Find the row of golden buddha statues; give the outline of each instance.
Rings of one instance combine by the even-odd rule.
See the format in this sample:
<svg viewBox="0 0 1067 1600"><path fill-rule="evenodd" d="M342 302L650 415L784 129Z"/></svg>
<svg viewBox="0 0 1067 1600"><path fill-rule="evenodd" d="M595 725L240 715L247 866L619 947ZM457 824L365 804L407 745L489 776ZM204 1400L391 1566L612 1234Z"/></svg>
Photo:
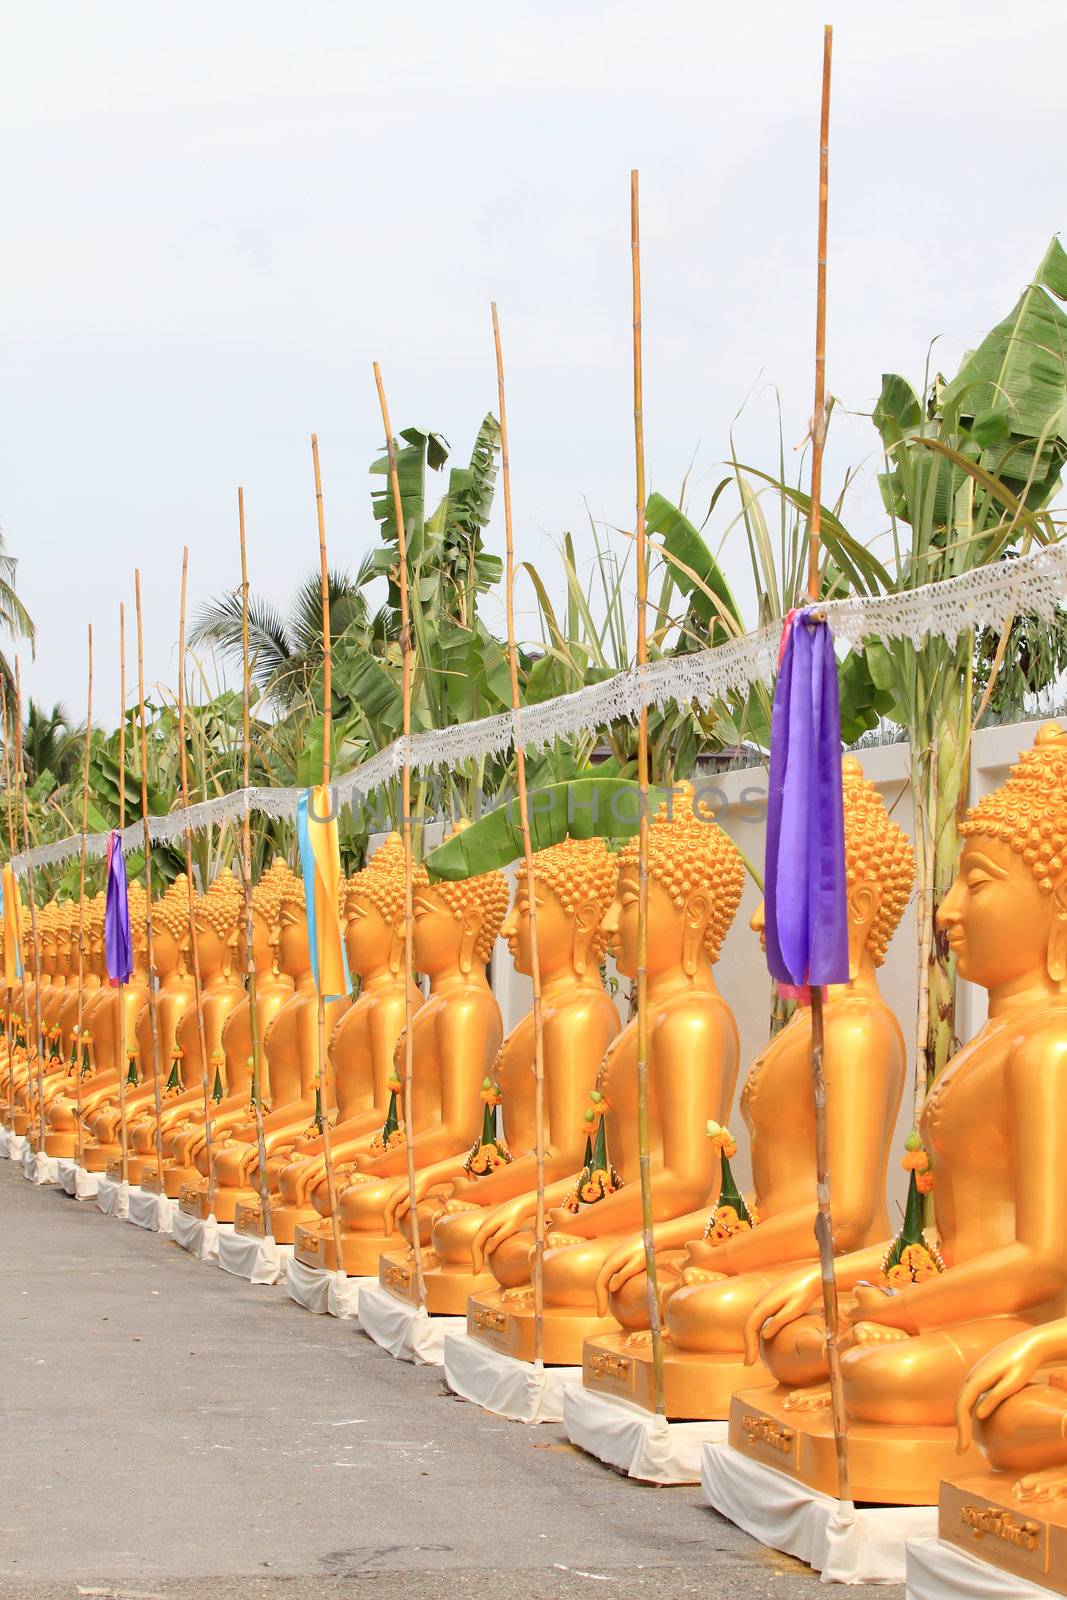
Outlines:
<svg viewBox="0 0 1067 1600"><path fill-rule="evenodd" d="M967 812L957 877L938 918L960 976L988 991L988 1020L938 1075L907 1151L892 1148L907 1073L903 1029L879 992L878 971L914 887L913 848L852 756L843 760L850 980L827 991L824 1013L832 1207L845 1348L843 1367L854 1497L884 1503L933 1503L941 1477L992 1466L1026 1499L1067 1493L1067 1380L1054 1374L1067 1343L1067 733L1047 723L1001 785ZM532 1265L536 1179L532 1016L505 1034L485 966L501 933L520 972L531 972L529 907L524 874L511 907L503 873L438 883L416 866L413 948L428 990L405 993L403 849L393 836L346 885L344 938L359 997L329 1004L330 1094L318 1103L316 999L300 879L276 862L253 891L253 953L264 1064L266 1172L262 1175L250 1098L251 1024L242 891L233 877L220 878L195 900L208 1074L213 1084L212 1171L208 1169L200 1035L188 965L188 884L175 882L152 906L162 1093L163 1188L186 1211L262 1234L261 1180L265 1177L272 1234L306 1264L374 1278L404 1299L415 1295L412 1241L418 1228L429 1314L465 1315L472 1336L520 1360L534 1355ZM743 859L715 820L678 801L649 828L648 971L651 1180L669 1417L730 1420L734 1445L832 1493L836 1481L814 1220L817 1200L808 1007L801 1004L745 1073L738 1108L751 1144L752 1194L732 1189L729 1124L740 1072L739 1030L713 971L742 896ZM547 1364L583 1365L586 1386L652 1406L651 1346L637 1159L636 1034L604 987L605 952L625 978L637 971L637 841L613 852L597 838L565 841L535 855L536 923L543 996L546 1142L543 1355ZM115 1174L124 1081L131 1183L159 1187L143 890L130 885L135 976L121 993L105 983L102 898L84 905L83 991L77 989L78 909L54 904L39 912L45 1151ZM0 1112L32 1139L41 1114L24 1039L3 1059ZM903 1155L913 1199L932 1190L934 1229L889 1216L888 1164ZM413 1118L405 1127L399 1090L406 1002L413 1008ZM329 1119L341 1256L337 1257L319 1111ZM124 1005L128 1060L119 1059L119 1004ZM26 1011L15 989L7 1037ZM414 1213L407 1175L410 1150L416 1171ZM957 1457L957 1408L967 1458Z"/></svg>

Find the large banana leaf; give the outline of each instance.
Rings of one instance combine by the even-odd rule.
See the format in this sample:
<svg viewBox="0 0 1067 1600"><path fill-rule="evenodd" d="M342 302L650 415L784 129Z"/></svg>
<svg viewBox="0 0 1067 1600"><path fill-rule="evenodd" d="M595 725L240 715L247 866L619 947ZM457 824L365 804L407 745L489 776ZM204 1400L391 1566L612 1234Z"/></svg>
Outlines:
<svg viewBox="0 0 1067 1600"><path fill-rule="evenodd" d="M565 837L622 839L638 833L640 822L640 793L637 783L616 777L586 777L529 791L529 818L532 847L537 851L561 842ZM431 877L455 881L504 867L524 855L517 798L512 798L431 851L424 860ZM651 789L649 802L651 814L668 795L665 790Z"/></svg>
<svg viewBox="0 0 1067 1600"><path fill-rule="evenodd" d="M675 586L689 598L691 611L706 625L709 644L717 644L745 630L739 609L721 566L697 529L681 511L658 493L653 493L646 504L646 528L650 534L661 538L664 552L671 558L671 574ZM730 630L723 620L724 614L737 626Z"/></svg>

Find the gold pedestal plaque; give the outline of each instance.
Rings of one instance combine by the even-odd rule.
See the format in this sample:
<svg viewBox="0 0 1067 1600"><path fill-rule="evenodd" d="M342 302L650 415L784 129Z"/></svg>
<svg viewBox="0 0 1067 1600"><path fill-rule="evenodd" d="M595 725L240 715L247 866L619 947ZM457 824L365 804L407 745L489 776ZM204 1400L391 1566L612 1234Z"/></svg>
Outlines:
<svg viewBox="0 0 1067 1600"><path fill-rule="evenodd" d="M745 1366L739 1355L680 1351L666 1338L663 1345L665 1415L673 1421L725 1420L729 1415L732 1398L737 1391L756 1389L765 1375L768 1388L774 1380L764 1369ZM652 1413L655 1407L651 1333L646 1330L630 1333L618 1332L586 1341L583 1351L583 1386L592 1391L624 1399Z"/></svg>
<svg viewBox="0 0 1067 1600"><path fill-rule="evenodd" d="M535 1324L532 1287L525 1286L515 1289L485 1291L470 1297L467 1308L467 1332L473 1338L514 1359L531 1362L535 1359ZM594 1313L552 1306L546 1308L543 1321L543 1340L542 1359L546 1365L581 1366L584 1342L618 1327L612 1317L599 1317Z"/></svg>
<svg viewBox="0 0 1067 1600"><path fill-rule="evenodd" d="M1000 1570L1067 1595L1067 1499L1044 1502L1030 1509L1025 1502L1008 1500L1010 1480L1006 1474L987 1472L942 1482L939 1506L939 1535L941 1540Z"/></svg>
<svg viewBox="0 0 1067 1600"><path fill-rule="evenodd" d="M849 1422L848 1451L851 1496L855 1503L882 1505L937 1505L944 1473L960 1466L955 1428L902 1426ZM735 1395L729 1413L729 1444L741 1454L779 1470L819 1492L835 1497L838 1493L836 1448L829 1405L815 1409L786 1409L788 1390L778 1387ZM982 1461L974 1447L962 1463Z"/></svg>

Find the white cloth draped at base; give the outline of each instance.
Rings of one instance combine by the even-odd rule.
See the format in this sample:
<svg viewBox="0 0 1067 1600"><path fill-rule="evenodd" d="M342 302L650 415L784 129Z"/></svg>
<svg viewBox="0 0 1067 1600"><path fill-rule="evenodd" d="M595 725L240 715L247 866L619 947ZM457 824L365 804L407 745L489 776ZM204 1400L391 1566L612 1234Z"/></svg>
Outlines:
<svg viewBox="0 0 1067 1600"><path fill-rule="evenodd" d="M44 1185L58 1182L58 1159L41 1152L34 1153L27 1144L22 1156L22 1168L24 1176L33 1184Z"/></svg>
<svg viewBox="0 0 1067 1600"><path fill-rule="evenodd" d="M218 1257L218 1240L220 1232L224 1227L233 1232L231 1224L219 1224L213 1216L205 1220L185 1214L178 1208L174 1214L172 1224L173 1237L186 1251L202 1262L216 1262Z"/></svg>
<svg viewBox="0 0 1067 1600"><path fill-rule="evenodd" d="M358 1319L359 1301L362 1289L378 1281L372 1277L348 1277L342 1272L312 1267L290 1256L285 1265L285 1286L290 1299L315 1314L331 1315L341 1319Z"/></svg>
<svg viewBox="0 0 1067 1600"><path fill-rule="evenodd" d="M443 1360L446 1382L455 1393L493 1414L528 1424L559 1423L564 1417L564 1395L567 1388L581 1383L581 1369L577 1367L549 1367L515 1359L473 1339L464 1331L449 1331L444 1337Z"/></svg>
<svg viewBox="0 0 1067 1600"><path fill-rule="evenodd" d="M129 1188L127 1221L148 1231L152 1231L168 1236L173 1235L173 1220L178 1208L178 1202L167 1196L146 1191L137 1186Z"/></svg>
<svg viewBox="0 0 1067 1600"><path fill-rule="evenodd" d="M105 1215L125 1219L128 1214L129 1184L119 1181L110 1179L99 1173L96 1198L99 1210Z"/></svg>
<svg viewBox="0 0 1067 1600"><path fill-rule="evenodd" d="M218 1237L218 1265L221 1269L254 1285L271 1286L280 1283L285 1275L287 1262L292 1259L293 1249L292 1245L278 1245L274 1239L220 1230Z"/></svg>
<svg viewBox="0 0 1067 1600"><path fill-rule="evenodd" d="M788 1476L742 1455L727 1444L703 1446L701 1464L701 1481L705 1500L711 1507L764 1544L802 1560L821 1573L823 1582L858 1583L904 1583L906 1541L933 1535L937 1526L937 1507L855 1507L815 1491Z"/></svg>
<svg viewBox="0 0 1067 1600"><path fill-rule="evenodd" d="M398 1359L420 1364L439 1365L443 1363L445 1337L447 1333L465 1330L465 1317L430 1317L424 1309L400 1300L373 1280L361 1290L359 1298L359 1321L364 1331L381 1347Z"/></svg>
<svg viewBox="0 0 1067 1600"><path fill-rule="evenodd" d="M934 1538L910 1540L907 1547L907 1577L906 1600L1056 1600L1055 1591L998 1569Z"/></svg>
<svg viewBox="0 0 1067 1600"><path fill-rule="evenodd" d="M562 1419L569 1441L637 1481L659 1484L700 1483L702 1446L726 1442L729 1424L724 1421L667 1422L631 1402L582 1387L580 1370L577 1384L565 1390Z"/></svg>

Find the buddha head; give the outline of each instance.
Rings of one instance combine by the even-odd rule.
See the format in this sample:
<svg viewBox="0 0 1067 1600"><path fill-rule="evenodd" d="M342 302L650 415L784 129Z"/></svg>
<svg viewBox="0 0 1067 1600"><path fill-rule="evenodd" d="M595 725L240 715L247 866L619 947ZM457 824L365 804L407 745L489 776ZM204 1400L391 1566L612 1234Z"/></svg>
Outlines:
<svg viewBox="0 0 1067 1600"><path fill-rule="evenodd" d="M387 967L396 975L403 961L404 929L404 851L401 836L392 832L371 858L367 866L348 881L345 898L345 946L350 970L364 977Z"/></svg>
<svg viewBox="0 0 1067 1600"><path fill-rule="evenodd" d="M507 882L502 872L494 870L454 882L436 881L431 884L425 866L420 863L415 867L413 877L413 933L414 965L432 979L456 968L465 975L486 967L507 910L509 897Z"/></svg>
<svg viewBox="0 0 1067 1600"><path fill-rule="evenodd" d="M1032 749L1021 753L1006 782L971 807L959 829L964 840L954 881L936 916L939 931L956 957L959 975L986 988L999 989L1030 977L1046 979L1059 986L1067 977L1067 732L1051 721L1039 729Z"/></svg>
<svg viewBox="0 0 1067 1600"><path fill-rule="evenodd" d="M239 882L230 872L224 872L214 879L194 903L193 918L196 934L196 953L202 981L220 974L228 978L233 969L236 953L239 924L243 910L243 892Z"/></svg>
<svg viewBox="0 0 1067 1600"><path fill-rule="evenodd" d="M101 892L85 902L84 915L84 960L87 971L99 978L104 978L104 934L105 894Z"/></svg>
<svg viewBox="0 0 1067 1600"><path fill-rule="evenodd" d="M69 900L60 901L58 908L57 921L56 952L57 974L66 978L77 972L76 940L78 935L79 909L77 900Z"/></svg>
<svg viewBox="0 0 1067 1600"><path fill-rule="evenodd" d="M279 970L297 981L307 977L311 967L303 882L287 868L286 873L278 875L279 886L278 919L275 942Z"/></svg>
<svg viewBox="0 0 1067 1600"><path fill-rule="evenodd" d="M648 899L647 968L650 978L674 968L693 978L702 964L715 963L740 901L745 873L741 855L706 805L696 803L690 785L680 785L674 795L673 814L665 803L651 821L648 833ZM638 968L638 837L633 837L618 851L619 873L616 895L601 926L615 954L618 971L633 978Z"/></svg>
<svg viewBox="0 0 1067 1600"><path fill-rule="evenodd" d="M148 952L147 945L148 899L143 885L137 880L127 882L127 898L131 939L132 957L135 971L143 977L147 972L147 964ZM105 955L106 953L106 928L105 930Z"/></svg>
<svg viewBox="0 0 1067 1600"><path fill-rule="evenodd" d="M533 863L539 967L543 979L570 968L580 976L591 966L601 965L608 941L601 925L615 895L619 861L600 837L581 840L569 838L534 854ZM518 972L532 973L528 881L524 862L519 862L514 904L501 929Z"/></svg>
<svg viewBox="0 0 1067 1600"><path fill-rule="evenodd" d="M842 783L848 910L849 976L853 980L858 976L865 952L875 967L883 963L888 945L902 917L915 881L914 848L904 831L893 822L875 786L865 778L860 762L852 755L842 758ZM762 899L750 923L765 950L765 907Z"/></svg>
<svg viewBox="0 0 1067 1600"><path fill-rule="evenodd" d="M277 948L283 877L290 870L282 860L275 859L252 889L252 919L253 963L256 972L278 975ZM237 954L238 970L246 972L248 964L246 915L239 919Z"/></svg>
<svg viewBox="0 0 1067 1600"><path fill-rule="evenodd" d="M154 901L152 909L153 935L153 958L156 972L161 981L177 973L186 974L186 947L189 905L187 876L183 873L178 875L159 898Z"/></svg>
<svg viewBox="0 0 1067 1600"><path fill-rule="evenodd" d="M36 914L38 943L40 948L40 960L42 977L47 981L57 974L58 903L52 899L39 908Z"/></svg>

